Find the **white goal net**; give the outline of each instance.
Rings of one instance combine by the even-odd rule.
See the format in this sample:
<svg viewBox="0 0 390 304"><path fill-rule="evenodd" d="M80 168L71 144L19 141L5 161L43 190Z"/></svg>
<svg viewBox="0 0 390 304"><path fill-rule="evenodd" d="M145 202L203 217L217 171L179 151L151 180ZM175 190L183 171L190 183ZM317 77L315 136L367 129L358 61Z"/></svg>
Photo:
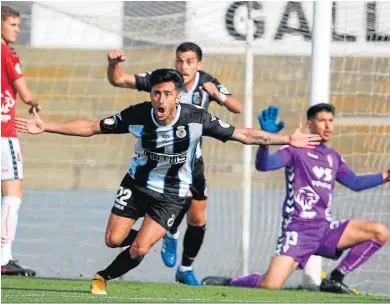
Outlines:
<svg viewBox="0 0 390 304"><path fill-rule="evenodd" d="M146 93L112 87L106 79L106 52L113 47L125 50L127 60L121 68L133 73L140 73L163 67L174 67L175 47L181 42L194 41L204 49L204 70L217 78L243 103L245 82L245 26L247 10L245 2L60 2L11 2L2 2L22 11L22 32L16 49L22 60L25 77L42 104L43 120L58 121L80 118L97 119L115 113L133 103L149 99ZM134 139L129 135L76 138L47 134L40 136L20 136L25 163L25 196L14 253L21 262L37 270L39 276L60 277L90 277L108 264L119 251L105 248L104 233L107 220L119 184L126 171L133 152ZM390 3L382 2L336 2L334 10L334 40L332 44L331 103L337 106L336 133L330 145L341 152L352 168L359 173L378 172L390 168L390 39ZM253 98L254 102L253 122L257 128L257 116L266 106L275 105L280 108L280 116L286 123L285 132L291 132L299 119L304 119L309 102L310 55L311 46L312 8L311 2L254 2L252 16L255 22ZM242 224L242 193L243 147L236 143L221 143L206 139L203 147L209 188L209 203L207 211L207 233L203 247L194 265L199 278L209 275L240 275L242 270L241 238ZM268 173L253 172L250 271L265 271L273 254L279 230L281 208L284 192L283 171ZM370 191L354 193L339 186L333 203L335 216L380 220L390 227L390 186L382 186ZM390 282L390 246L386 245L377 255L348 278L350 284L365 291L388 293ZM141 265L124 278L131 280L173 282L175 272L164 267L159 256L159 243ZM244 126L243 114L233 114L215 104L209 110L232 125ZM287 286L295 286L301 283L301 275L295 273ZM18 109L19 116L26 117L26 111L21 104ZM325 270L336 264L325 261Z"/></svg>

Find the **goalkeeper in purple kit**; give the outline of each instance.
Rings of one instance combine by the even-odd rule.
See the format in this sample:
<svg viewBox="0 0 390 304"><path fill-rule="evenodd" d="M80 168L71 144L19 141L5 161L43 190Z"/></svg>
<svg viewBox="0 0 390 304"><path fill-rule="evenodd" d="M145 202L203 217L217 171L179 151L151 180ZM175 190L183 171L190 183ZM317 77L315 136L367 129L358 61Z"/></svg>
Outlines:
<svg viewBox="0 0 390 304"><path fill-rule="evenodd" d="M305 149L298 149L286 146L281 148L275 153L270 155L268 146L259 146L256 158L256 168L260 171L270 171L285 167L286 195L282 209L282 220L280 236L277 241L276 253L266 273L255 273L248 276L235 278L217 277L207 277L202 280L202 285L218 285L273 289L280 289L295 269L303 269L311 255L317 255L336 260L348 249L348 252L337 267L321 282L320 290L325 292L346 293L355 293L342 281L345 276L360 266L385 245L389 236L388 228L382 223L373 221L353 219L338 221L332 218L331 207L336 181L354 191L359 191L375 187L384 183L390 181L389 170L380 173L368 175L357 175L352 171L338 152L326 146L326 142L331 138L333 132L335 108L331 105L322 103L310 107L307 112L307 124L311 133L320 134L323 143L313 150ZM271 107L259 116L260 125L264 131L276 133L284 127L283 122L276 123L279 108Z"/></svg>

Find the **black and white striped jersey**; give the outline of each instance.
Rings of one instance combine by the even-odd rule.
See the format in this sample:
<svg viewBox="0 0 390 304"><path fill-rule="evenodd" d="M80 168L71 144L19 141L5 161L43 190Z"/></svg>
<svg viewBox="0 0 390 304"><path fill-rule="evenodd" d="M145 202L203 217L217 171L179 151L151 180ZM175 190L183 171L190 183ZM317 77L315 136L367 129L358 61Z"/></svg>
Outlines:
<svg viewBox="0 0 390 304"><path fill-rule="evenodd" d="M116 134L131 133L138 139L135 146L135 153L129 168L129 173L139 188L146 188L168 196L181 197L186 197L192 180L192 171L196 148L202 136L209 136L225 142L230 139L234 131L234 127L222 121L210 114L203 108L186 104L178 104L176 117L168 126L160 125L155 118L151 102L143 102L129 107L114 115L100 121L100 127L103 133L111 133Z"/></svg>
<svg viewBox="0 0 390 304"><path fill-rule="evenodd" d="M220 102L211 96L204 90L200 90L199 86L201 86L207 82L211 82L215 84L218 90L222 93L226 95L231 95L227 88L221 84L218 80L207 73L203 71L197 71L196 78L193 86L190 91L181 90L181 103L197 105L202 107L208 110L209 104L212 100L220 104ZM151 90L150 80L150 76L152 72L147 72L139 75L135 75L136 82L136 86L139 91L143 91L150 92ZM200 158L202 154L201 155L200 143L197 149L196 158Z"/></svg>

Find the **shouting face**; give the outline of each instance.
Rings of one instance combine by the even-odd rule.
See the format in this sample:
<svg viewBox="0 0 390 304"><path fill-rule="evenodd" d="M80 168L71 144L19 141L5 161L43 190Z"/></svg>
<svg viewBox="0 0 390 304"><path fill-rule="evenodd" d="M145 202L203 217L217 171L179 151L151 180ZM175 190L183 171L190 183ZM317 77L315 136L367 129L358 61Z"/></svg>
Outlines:
<svg viewBox="0 0 390 304"><path fill-rule="evenodd" d="M163 125L167 125L175 118L176 112L176 107L180 100L180 95L173 82L169 81L170 82L165 82L157 84L152 87L151 96L151 101L154 111L155 117L159 123Z"/></svg>

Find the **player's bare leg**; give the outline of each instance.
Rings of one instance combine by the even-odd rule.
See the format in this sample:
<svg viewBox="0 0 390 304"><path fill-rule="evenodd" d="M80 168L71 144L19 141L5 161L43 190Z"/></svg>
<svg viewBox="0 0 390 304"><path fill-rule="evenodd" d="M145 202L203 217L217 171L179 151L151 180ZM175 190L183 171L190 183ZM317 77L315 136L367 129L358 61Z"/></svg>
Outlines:
<svg viewBox="0 0 390 304"><path fill-rule="evenodd" d="M249 275L235 278L221 277L211 276L207 277L202 280L202 285L226 286L235 287L257 288L274 289L281 289L288 278L294 271L298 265L298 264L292 257L288 256L281 255L279 256L275 256L272 260L268 270L266 273L253 273Z"/></svg>
<svg viewBox="0 0 390 304"><path fill-rule="evenodd" d="M281 289L288 278L294 271L299 264L290 256L281 255L279 256L275 256L272 260L268 270L263 279L259 283L259 287L270 289Z"/></svg>
<svg viewBox="0 0 390 304"><path fill-rule="evenodd" d="M148 215L146 215L137 236L130 248L130 254L133 260L134 259L142 260L143 258L151 249L165 234L167 230L154 220Z"/></svg>
<svg viewBox="0 0 390 304"><path fill-rule="evenodd" d="M17 264L13 259L12 254L12 244L15 239L15 236L17 228L19 210L22 202L23 191L22 184L22 180L17 179L13 180L1 181L2 198L1 215L2 213L1 254L1 271L2 275L14 275L35 276L36 272L30 269L25 269Z"/></svg>
<svg viewBox="0 0 390 304"><path fill-rule="evenodd" d="M113 248L120 247L120 245L125 239L128 235L130 231L136 220L134 219L124 217L111 213L107 224L105 238L105 242L107 246Z"/></svg>
<svg viewBox="0 0 390 304"><path fill-rule="evenodd" d="M357 293L343 283L344 276L351 272L361 265L365 262L384 245L388 242L389 232L386 226L379 222L363 220L350 220L341 237L337 245L337 249L344 250L351 248L348 253L336 268L331 272L329 276L322 281L320 288L320 291L342 293Z"/></svg>
<svg viewBox="0 0 390 304"><path fill-rule="evenodd" d="M207 200L197 200L193 199L190 207L187 213L187 220L188 226L184 237L183 244L183 249L182 260L181 264L178 269L176 275L176 281L189 285L194 286L200 285L199 281L198 281L192 268L192 264L200 249L203 243L204 235L205 233L206 217Z"/></svg>
<svg viewBox="0 0 390 304"><path fill-rule="evenodd" d="M118 255L114 261L105 269L97 273L94 277L91 284L91 293L98 295L103 295L107 294L106 290L107 280L113 279L122 275L132 268L126 267L128 262L130 258L129 249L126 249ZM106 229L105 240L106 245L112 248L119 247L121 243L125 240L129 233L136 220L134 219L119 216L115 214L111 213L108 222Z"/></svg>
<svg viewBox="0 0 390 304"><path fill-rule="evenodd" d="M156 242L160 240L166 233L166 229L156 222L150 216L146 215L140 229L130 247L121 252L113 262L105 269L97 273L92 281L91 292L94 294L107 294L106 289L107 281L113 279L117 278L123 275L140 264L144 257L150 250ZM122 243L130 232L135 220L111 214L107 228L106 241L108 236L108 244L115 247ZM116 227L118 231L115 230Z"/></svg>

